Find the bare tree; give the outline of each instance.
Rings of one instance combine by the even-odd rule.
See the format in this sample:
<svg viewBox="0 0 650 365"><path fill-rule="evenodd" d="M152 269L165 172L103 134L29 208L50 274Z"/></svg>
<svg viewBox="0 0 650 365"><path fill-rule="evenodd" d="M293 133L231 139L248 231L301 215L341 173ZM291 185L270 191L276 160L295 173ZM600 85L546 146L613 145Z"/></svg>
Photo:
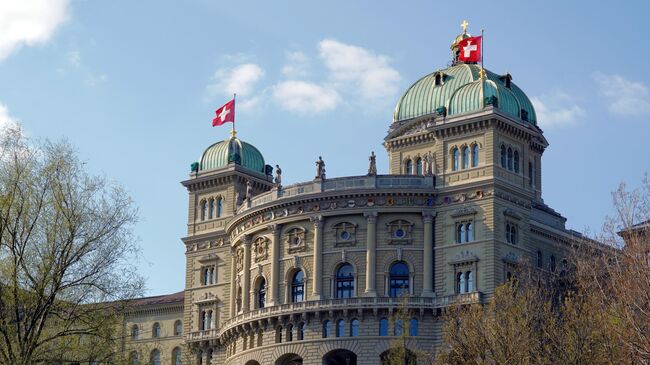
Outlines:
<svg viewBox="0 0 650 365"><path fill-rule="evenodd" d="M120 187L108 182L106 178L89 175L73 148L67 143L35 143L25 138L19 127L5 129L0 137L0 363L24 365L34 363L102 360L111 356L122 334L120 315L125 300L140 294L143 282L138 276L132 261L137 252L132 230L137 218L137 212L128 194Z"/></svg>
<svg viewBox="0 0 650 365"><path fill-rule="evenodd" d="M591 294L599 306L599 310L609 315L611 327L617 338L621 342L629 360L633 363L650 363L650 183L646 174L639 188L630 190L623 183L612 195L616 214L608 218L601 234L596 238L610 249L597 254L584 249L578 252L576 263L577 280L582 291Z"/></svg>

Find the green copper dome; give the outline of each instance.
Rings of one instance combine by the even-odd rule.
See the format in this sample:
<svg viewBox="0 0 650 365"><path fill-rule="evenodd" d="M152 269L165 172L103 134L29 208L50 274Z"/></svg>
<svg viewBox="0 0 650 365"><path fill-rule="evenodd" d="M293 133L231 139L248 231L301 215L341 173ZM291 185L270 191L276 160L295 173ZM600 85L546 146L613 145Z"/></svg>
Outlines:
<svg viewBox="0 0 650 365"><path fill-rule="evenodd" d="M486 70L486 78L480 78L481 66L476 64L467 64L461 63L440 71L432 73L420 79L409 88L400 99L395 109L393 121L396 122L435 113L443 113L450 116L481 110L487 105L495 106L501 111L515 118L528 123L536 124L536 115L531 102L521 89L511 82L511 76L508 74L501 76Z"/></svg>
<svg viewBox="0 0 650 365"><path fill-rule="evenodd" d="M206 149L202 155L198 167L199 171L209 170L227 167L231 164L237 164L247 169L264 174L265 172L265 162L263 157L257 148L250 144L240 140L234 136L226 140L215 143Z"/></svg>

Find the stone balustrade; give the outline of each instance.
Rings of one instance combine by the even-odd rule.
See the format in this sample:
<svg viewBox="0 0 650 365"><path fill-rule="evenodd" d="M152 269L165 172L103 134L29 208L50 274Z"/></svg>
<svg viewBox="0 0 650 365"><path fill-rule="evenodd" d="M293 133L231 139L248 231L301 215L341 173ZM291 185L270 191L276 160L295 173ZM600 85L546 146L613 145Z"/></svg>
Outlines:
<svg viewBox="0 0 650 365"><path fill-rule="evenodd" d="M237 213L243 212L247 210L275 202L279 200L318 193L354 190L391 189L408 189L417 190L421 189L430 191L435 188L435 178L431 175L427 176L407 175L379 175L375 176L359 176L345 177L322 180L315 180L308 182L300 183L283 187L266 192L253 197L250 202L245 202L238 208Z"/></svg>
<svg viewBox="0 0 650 365"><path fill-rule="evenodd" d="M403 306L408 309L417 310L434 310L457 304L473 304L482 302L482 292L474 292L464 294L436 297L410 297L404 298L382 297L365 297L319 300L285 304L257 309L242 313L225 321L219 329L212 329L188 333L187 341L215 340L228 331L244 324L272 318L295 316L307 313L326 312L340 310L373 310L383 308L395 308Z"/></svg>

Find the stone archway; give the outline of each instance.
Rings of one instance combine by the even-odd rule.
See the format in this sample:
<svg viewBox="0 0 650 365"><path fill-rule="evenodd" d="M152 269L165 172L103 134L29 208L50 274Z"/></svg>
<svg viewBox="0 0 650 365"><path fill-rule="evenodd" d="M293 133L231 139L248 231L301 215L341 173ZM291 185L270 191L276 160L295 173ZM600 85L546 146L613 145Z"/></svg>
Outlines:
<svg viewBox="0 0 650 365"><path fill-rule="evenodd" d="M343 349L337 349L329 352L323 356L322 365L357 365L357 355L351 351Z"/></svg>
<svg viewBox="0 0 650 365"><path fill-rule="evenodd" d="M400 361L405 365L417 365L417 356L410 350L405 348L404 351L399 351L402 349L397 349L396 353L391 354L391 349L384 351L380 356L380 365L395 363L390 361L395 360Z"/></svg>
<svg viewBox="0 0 650 365"><path fill-rule="evenodd" d="M260 365L260 363L254 360L250 360L246 362L245 365Z"/></svg>
<svg viewBox="0 0 650 365"><path fill-rule="evenodd" d="M303 363L303 359L299 355L292 353L288 354L286 354L281 356L281 357L276 360L275 365L302 365Z"/></svg>

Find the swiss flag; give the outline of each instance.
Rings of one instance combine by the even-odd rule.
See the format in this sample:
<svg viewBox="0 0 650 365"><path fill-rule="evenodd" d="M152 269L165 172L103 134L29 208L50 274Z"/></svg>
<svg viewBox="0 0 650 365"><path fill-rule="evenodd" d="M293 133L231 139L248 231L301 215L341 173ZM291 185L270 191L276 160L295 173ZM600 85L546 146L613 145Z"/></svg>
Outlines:
<svg viewBox="0 0 650 365"><path fill-rule="evenodd" d="M458 43L459 50L458 61L465 62L478 62L481 60L481 56L482 36L478 36L476 37L470 37L464 39Z"/></svg>
<svg viewBox="0 0 650 365"><path fill-rule="evenodd" d="M216 118L214 118L212 122L212 126L220 126L225 123L230 122L234 123L235 113L235 98L216 110Z"/></svg>

